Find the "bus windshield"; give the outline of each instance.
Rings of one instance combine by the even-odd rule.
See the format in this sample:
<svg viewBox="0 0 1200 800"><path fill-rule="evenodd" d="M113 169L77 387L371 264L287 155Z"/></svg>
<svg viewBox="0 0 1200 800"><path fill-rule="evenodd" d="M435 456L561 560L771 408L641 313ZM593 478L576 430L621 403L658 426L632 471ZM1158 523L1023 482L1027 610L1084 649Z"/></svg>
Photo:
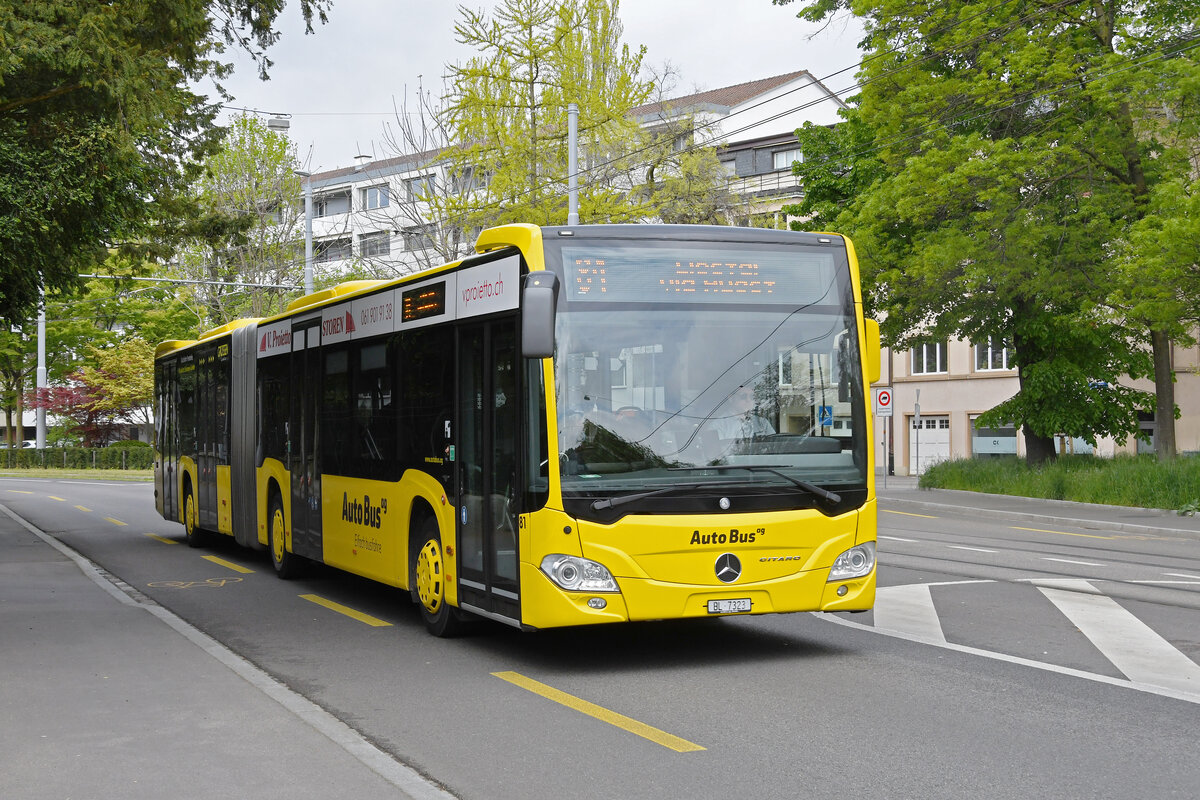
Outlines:
<svg viewBox="0 0 1200 800"><path fill-rule="evenodd" d="M718 499L739 498L739 507L761 509L812 507L831 513L862 503L866 486L866 450L862 371L849 271L844 248L707 242L698 248L696 242L615 243L577 242L561 248L565 304L558 313L555 356L558 450L563 498L572 513L601 518L616 513L701 511Z"/></svg>

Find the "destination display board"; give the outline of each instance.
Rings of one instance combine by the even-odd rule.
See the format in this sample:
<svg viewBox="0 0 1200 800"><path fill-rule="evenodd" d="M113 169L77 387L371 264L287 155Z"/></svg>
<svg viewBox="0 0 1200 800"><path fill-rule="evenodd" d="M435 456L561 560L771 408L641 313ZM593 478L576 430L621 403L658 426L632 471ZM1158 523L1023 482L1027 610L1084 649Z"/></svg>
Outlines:
<svg viewBox="0 0 1200 800"><path fill-rule="evenodd" d="M679 248L628 246L571 246L562 248L562 256L568 300L630 303L663 302L699 303L712 302L741 302L794 305L820 302L825 295L834 296L835 252L796 247L762 248L736 248L721 244L715 246L693 242Z"/></svg>

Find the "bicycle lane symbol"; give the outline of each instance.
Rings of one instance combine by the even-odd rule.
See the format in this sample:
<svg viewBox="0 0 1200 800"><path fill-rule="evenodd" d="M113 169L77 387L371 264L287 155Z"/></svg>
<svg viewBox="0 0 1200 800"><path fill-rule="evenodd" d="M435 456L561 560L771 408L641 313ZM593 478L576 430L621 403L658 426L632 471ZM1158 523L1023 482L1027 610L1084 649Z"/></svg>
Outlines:
<svg viewBox="0 0 1200 800"><path fill-rule="evenodd" d="M159 581L148 583L147 586L153 588L174 588L179 589L202 588L220 588L232 583L238 583L244 580L239 577L222 577L220 578L210 578L200 581Z"/></svg>

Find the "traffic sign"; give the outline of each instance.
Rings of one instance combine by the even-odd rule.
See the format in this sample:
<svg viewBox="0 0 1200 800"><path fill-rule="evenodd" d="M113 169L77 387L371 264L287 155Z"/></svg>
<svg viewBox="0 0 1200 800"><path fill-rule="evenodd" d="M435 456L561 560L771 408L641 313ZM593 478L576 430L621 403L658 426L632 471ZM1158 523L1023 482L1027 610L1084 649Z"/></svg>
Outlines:
<svg viewBox="0 0 1200 800"><path fill-rule="evenodd" d="M833 407L829 405L821 405L819 408L819 425L823 427L833 427Z"/></svg>
<svg viewBox="0 0 1200 800"><path fill-rule="evenodd" d="M891 389L887 387L873 388L874 396L875 414L880 417L889 417L893 416L893 399Z"/></svg>

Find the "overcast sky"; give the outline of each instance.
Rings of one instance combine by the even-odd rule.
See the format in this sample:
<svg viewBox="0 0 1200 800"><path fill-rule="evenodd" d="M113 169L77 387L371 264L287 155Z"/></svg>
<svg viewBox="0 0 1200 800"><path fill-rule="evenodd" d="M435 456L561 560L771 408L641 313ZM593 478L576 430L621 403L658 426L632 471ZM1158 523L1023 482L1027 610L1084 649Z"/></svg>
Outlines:
<svg viewBox="0 0 1200 800"><path fill-rule="evenodd" d="M472 53L454 40L454 22L458 17L457 4L440 0L335 0L327 25L317 27L314 35L306 36L296 2L290 3L278 23L283 37L271 51L271 80L262 83L247 58L237 58L238 70L225 84L235 98L229 105L290 115L291 135L304 166L314 172L352 165L359 153L382 159L397 155L384 136L384 128L405 96L412 97L419 84L439 95L446 64L465 61ZM678 74L677 96L805 69L821 80L858 62L859 23L838 21L824 29L796 18L798 4L778 8L768 0L624 0L619 7L627 45L648 47L644 63L658 68L669 61ZM853 69L825 81L834 92L853 85ZM494 1L477 1L469 6L491 8Z"/></svg>

